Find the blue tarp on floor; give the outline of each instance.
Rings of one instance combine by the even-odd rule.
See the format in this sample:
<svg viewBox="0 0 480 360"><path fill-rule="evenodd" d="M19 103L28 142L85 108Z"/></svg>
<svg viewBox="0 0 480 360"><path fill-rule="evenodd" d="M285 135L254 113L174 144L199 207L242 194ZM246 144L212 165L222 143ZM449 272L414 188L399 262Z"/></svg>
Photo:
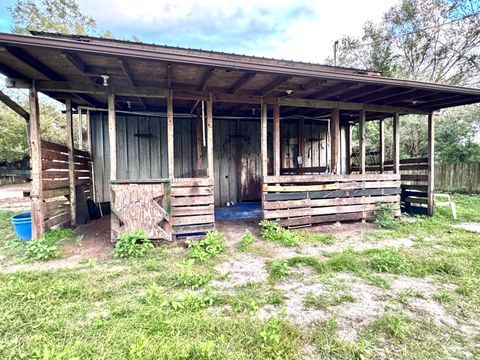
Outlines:
<svg viewBox="0 0 480 360"><path fill-rule="evenodd" d="M215 207L215 219L240 219L257 218L261 218L262 214L261 203L259 202L247 202L243 203L239 203L228 207Z"/></svg>

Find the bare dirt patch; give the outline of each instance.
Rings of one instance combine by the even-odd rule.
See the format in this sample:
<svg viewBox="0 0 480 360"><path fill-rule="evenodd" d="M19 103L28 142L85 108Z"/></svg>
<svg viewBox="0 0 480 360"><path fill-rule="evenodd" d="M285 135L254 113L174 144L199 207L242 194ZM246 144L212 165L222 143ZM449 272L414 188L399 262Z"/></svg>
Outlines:
<svg viewBox="0 0 480 360"><path fill-rule="evenodd" d="M217 280L212 282L213 285L218 287L223 290L230 289L240 285L244 285L251 282L261 282L266 280L268 276L264 259L259 257L248 254L237 254L236 256L216 266L215 268L221 275L227 278L224 280Z"/></svg>
<svg viewBox="0 0 480 360"><path fill-rule="evenodd" d="M475 232L480 233L480 222L467 222L469 223L464 223L456 224L452 225L453 227L463 229L471 232Z"/></svg>

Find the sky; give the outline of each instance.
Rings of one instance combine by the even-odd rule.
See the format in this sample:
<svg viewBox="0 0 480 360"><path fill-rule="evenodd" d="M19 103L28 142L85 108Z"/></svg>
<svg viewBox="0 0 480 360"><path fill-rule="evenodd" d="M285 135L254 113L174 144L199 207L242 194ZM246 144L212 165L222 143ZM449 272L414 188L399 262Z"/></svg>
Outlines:
<svg viewBox="0 0 480 360"><path fill-rule="evenodd" d="M135 35L145 42L220 51L318 63L322 63L327 56L333 56L333 42L344 35L361 36L363 24L368 20L379 21L387 10L399 0L243 0L237 1L223 0L77 0L82 12L96 20L101 31L112 31L115 37L130 39ZM0 32L9 32L12 25L7 7L13 4L15 0L0 0Z"/></svg>

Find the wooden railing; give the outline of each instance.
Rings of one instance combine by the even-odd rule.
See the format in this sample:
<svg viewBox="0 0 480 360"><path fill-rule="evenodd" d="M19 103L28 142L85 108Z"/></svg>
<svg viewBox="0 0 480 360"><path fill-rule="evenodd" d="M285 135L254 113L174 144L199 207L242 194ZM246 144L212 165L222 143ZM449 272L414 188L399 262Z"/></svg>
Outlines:
<svg viewBox="0 0 480 360"><path fill-rule="evenodd" d="M319 223L368 219L373 219L376 203L392 203L395 216L400 214L400 176L395 174L365 174L363 175L307 175L285 176L269 176L264 179L263 192L263 219L275 220L282 225L287 227L304 226Z"/></svg>

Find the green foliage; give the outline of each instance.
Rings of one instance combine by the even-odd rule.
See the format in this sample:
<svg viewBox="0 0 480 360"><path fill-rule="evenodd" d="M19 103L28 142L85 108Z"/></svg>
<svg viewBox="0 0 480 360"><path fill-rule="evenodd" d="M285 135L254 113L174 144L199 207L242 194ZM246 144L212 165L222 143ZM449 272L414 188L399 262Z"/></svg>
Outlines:
<svg viewBox="0 0 480 360"><path fill-rule="evenodd" d="M276 260L269 263L268 262L267 268L269 275L272 280L276 280L284 276L288 273L289 266L288 261L284 260Z"/></svg>
<svg viewBox="0 0 480 360"><path fill-rule="evenodd" d="M28 155L28 147L26 133L26 123L24 119L19 117L18 115L1 103L0 104L0 128L2 129L0 132L0 161L12 162L13 161L22 159Z"/></svg>
<svg viewBox="0 0 480 360"><path fill-rule="evenodd" d="M395 208L395 205L391 203L378 203L375 207L374 213L376 222L381 228L388 229L394 228L396 223L395 217L393 212Z"/></svg>
<svg viewBox="0 0 480 360"><path fill-rule="evenodd" d="M263 346L270 348L273 350L280 344L281 338L281 334L282 320L275 317L271 317L265 324L264 329L260 333L261 338L262 336L263 342Z"/></svg>
<svg viewBox="0 0 480 360"><path fill-rule="evenodd" d="M182 271L176 276L176 285L179 286L192 288L190 289L195 290L204 286L209 283L211 279L211 275L200 272L198 269L194 268L194 261L195 260L191 259L182 267Z"/></svg>
<svg viewBox="0 0 480 360"><path fill-rule="evenodd" d="M153 248L153 244L146 236L143 230L136 230L129 232L124 232L119 236L113 252L114 257L127 258L135 258L144 257L146 253L149 249Z"/></svg>
<svg viewBox="0 0 480 360"><path fill-rule="evenodd" d="M96 26L96 21L92 18L82 14L76 0L42 0L38 1L30 0L17 0L15 4L8 9L15 25L12 30L15 33L28 33L28 30L55 32L66 34L93 35L97 35Z"/></svg>
<svg viewBox="0 0 480 360"><path fill-rule="evenodd" d="M395 313L389 312L376 321L373 326L376 330L384 333L390 336L390 337L402 339L406 337L408 326L409 320L407 316L403 313Z"/></svg>
<svg viewBox="0 0 480 360"><path fill-rule="evenodd" d="M376 271L381 272L392 273L397 274L406 272L409 268L409 261L396 250L383 249L381 250L372 251L369 262L370 267Z"/></svg>
<svg viewBox="0 0 480 360"><path fill-rule="evenodd" d="M308 292L304 303L306 307L324 310L332 306L336 306L345 303L351 303L355 302L355 298L350 294L342 292L335 294L328 294L324 293L316 295L311 292Z"/></svg>
<svg viewBox="0 0 480 360"><path fill-rule="evenodd" d="M225 238L225 234L217 230L213 230L208 232L202 240L196 241L192 241L188 242L188 246L190 250L189 257L198 261L202 262L215 257L226 249Z"/></svg>
<svg viewBox="0 0 480 360"><path fill-rule="evenodd" d="M61 240L74 236L73 230L69 229L48 229L45 233L41 238L32 240L28 242L25 251L25 255L27 259L34 260L48 260L59 256L60 253L58 245Z"/></svg>
<svg viewBox="0 0 480 360"><path fill-rule="evenodd" d="M335 241L335 236L331 234L327 234L310 231L304 230L303 231L299 231L295 232L296 234L299 238L301 242L314 243L321 243L327 245L333 244Z"/></svg>
<svg viewBox="0 0 480 360"><path fill-rule="evenodd" d="M241 238L240 242L237 247L237 249L241 252L248 252L257 239L255 237L247 228Z"/></svg>
<svg viewBox="0 0 480 360"><path fill-rule="evenodd" d="M299 244L300 240L297 234L282 227L274 221L262 220L259 224L262 228L261 234L262 238L268 241L278 242L286 246L295 246Z"/></svg>

